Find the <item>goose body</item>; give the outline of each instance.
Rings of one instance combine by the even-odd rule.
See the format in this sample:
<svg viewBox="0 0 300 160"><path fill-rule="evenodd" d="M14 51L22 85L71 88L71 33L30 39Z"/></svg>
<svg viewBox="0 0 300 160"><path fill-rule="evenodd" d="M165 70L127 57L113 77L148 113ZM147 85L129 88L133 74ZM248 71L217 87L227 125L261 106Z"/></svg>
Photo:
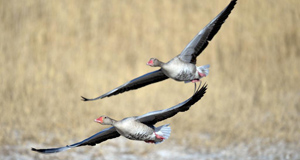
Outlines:
<svg viewBox="0 0 300 160"><path fill-rule="evenodd" d="M195 65L190 63L183 62L180 58L176 57L170 61L161 66L162 70L163 73L168 77L173 79L177 81L190 81L198 79L202 78L201 77L199 74ZM202 75L202 77L206 76L207 75Z"/></svg>
<svg viewBox="0 0 300 160"><path fill-rule="evenodd" d="M161 125L161 129L163 126L163 130L160 129L160 127L156 128L153 126L147 125L140 122L135 118L137 117L130 117L124 119L120 121L112 121L115 123L107 124L114 126L119 134L129 139L134 140L144 141L148 143L150 142L155 143L159 143L168 138L170 134L171 130L169 126L168 125L162 126ZM102 116L95 120L95 121L101 124L103 124L105 120L101 121L103 119L112 119L106 116Z"/></svg>
<svg viewBox="0 0 300 160"><path fill-rule="evenodd" d="M100 96L91 99L83 97L82 98L83 101L90 101L104 98L119 94L128 91L140 88L153 83L159 82L165 80L169 78L173 79L177 81L191 82L195 83L200 81L200 79L208 75L210 65L200 66L196 66L197 57L199 56L219 30L233 9L237 1L238 0L232 0L225 9L224 9L210 22L192 39L179 55L172 59L168 62L164 63L155 58L151 58L148 62L147 65L154 67L161 67L158 70L145 74L130 81Z"/></svg>
<svg viewBox="0 0 300 160"><path fill-rule="evenodd" d="M201 99L205 93L207 89L207 85L205 84L193 94L193 96L181 103L170 108L150 112L140 116L125 118L119 121L113 119L106 116L101 116L94 120L103 125L112 125L112 126L101 131L82 141L63 147L56 148L40 149L32 148L32 150L37 152L46 154L50 153L54 153L64 151L73 148L82 146L89 145L93 146L97 144L113 138L119 137L121 135L129 139L133 140L144 141L148 143L152 143L156 144L160 143L169 138L171 132L171 128L167 125L163 125L159 127L154 126L157 122L162 121L171 117L172 117L178 113L187 111L190 107Z"/></svg>
<svg viewBox="0 0 300 160"><path fill-rule="evenodd" d="M154 129L144 124L137 121L136 120L136 119L131 117L118 122L117 123L113 125L116 129L118 133L127 138L133 140L138 140L142 141L151 140L155 140L155 138Z"/></svg>

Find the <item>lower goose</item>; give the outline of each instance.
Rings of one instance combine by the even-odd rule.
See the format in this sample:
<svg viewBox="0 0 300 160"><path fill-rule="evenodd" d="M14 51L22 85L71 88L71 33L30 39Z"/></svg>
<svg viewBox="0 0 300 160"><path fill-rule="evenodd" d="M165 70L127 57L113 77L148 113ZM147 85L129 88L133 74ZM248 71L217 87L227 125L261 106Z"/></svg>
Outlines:
<svg viewBox="0 0 300 160"><path fill-rule="evenodd" d="M158 144L169 138L171 132L171 128L167 125L163 125L159 127L153 127L158 122L167 119L175 115L179 112L184 112L188 110L194 104L201 99L206 92L207 88L206 83L200 89L198 88L194 95L185 101L177 105L167 109L155 111L150 112L140 116L126 118L122 120L118 121L115 120L106 116L101 116L94 120L103 125L112 125L112 127L105 129L86 139L77 143L63 147L46 149L40 149L32 148L32 150L37 152L46 154L59 152L73 148L82 146L89 145L93 146L106 140L118 137L121 135L129 139L134 140L144 141L147 143L151 143Z"/></svg>

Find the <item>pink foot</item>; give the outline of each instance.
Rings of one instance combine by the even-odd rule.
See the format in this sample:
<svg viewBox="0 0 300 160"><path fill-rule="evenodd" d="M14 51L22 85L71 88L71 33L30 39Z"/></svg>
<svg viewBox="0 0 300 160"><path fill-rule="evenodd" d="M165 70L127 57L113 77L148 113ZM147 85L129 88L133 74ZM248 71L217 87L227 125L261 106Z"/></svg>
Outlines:
<svg viewBox="0 0 300 160"><path fill-rule="evenodd" d="M156 143L152 140L147 140L144 142L149 143Z"/></svg>
<svg viewBox="0 0 300 160"><path fill-rule="evenodd" d="M162 140L165 139L165 138L159 135L154 132L154 133L156 137L157 138Z"/></svg>
<svg viewBox="0 0 300 160"><path fill-rule="evenodd" d="M190 82L194 83L199 82L201 80L195 79Z"/></svg>
<svg viewBox="0 0 300 160"><path fill-rule="evenodd" d="M198 72L199 76L202 77L206 77L206 74Z"/></svg>

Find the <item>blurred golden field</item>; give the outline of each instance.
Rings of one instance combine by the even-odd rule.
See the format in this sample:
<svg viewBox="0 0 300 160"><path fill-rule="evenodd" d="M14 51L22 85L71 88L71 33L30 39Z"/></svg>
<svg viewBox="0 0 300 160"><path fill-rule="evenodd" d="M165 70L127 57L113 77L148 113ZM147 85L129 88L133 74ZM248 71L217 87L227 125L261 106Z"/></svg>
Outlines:
<svg viewBox="0 0 300 160"><path fill-rule="evenodd" d="M116 119L143 114L151 111L172 107L193 95L193 84L186 84L168 80L119 95L91 102L80 101L80 96L91 98L98 96L138 76L156 69L146 65L149 58L154 57L167 61L179 54L193 37L228 4L230 0L207 0L167 1L149 0L141 1L133 0L119 1L115 0L85 1L81 0L73 1L36 1L0 0L0 81L0 103L1 117L0 145L24 145L29 141L49 147L61 146L81 140L107 127L92 122L100 115L107 115ZM198 58L197 65L211 64L210 73L203 81L208 83L208 90L204 97L187 112L179 114L157 125L171 123L172 135L165 143L172 141L190 147L218 148L233 144L248 143L258 139L265 145L282 142L299 146L300 134L300 17L300 0L239 0L228 19L206 49Z"/></svg>

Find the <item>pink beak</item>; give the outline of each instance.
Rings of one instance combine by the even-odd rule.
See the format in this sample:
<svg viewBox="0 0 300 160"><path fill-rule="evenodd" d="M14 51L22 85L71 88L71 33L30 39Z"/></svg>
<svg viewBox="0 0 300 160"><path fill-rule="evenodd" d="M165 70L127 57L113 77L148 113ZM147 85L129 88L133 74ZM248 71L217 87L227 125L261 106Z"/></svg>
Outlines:
<svg viewBox="0 0 300 160"><path fill-rule="evenodd" d="M153 65L153 60L149 60L147 64L148 65L150 66Z"/></svg>
<svg viewBox="0 0 300 160"><path fill-rule="evenodd" d="M94 121L99 123L103 123L103 117L100 117L94 120Z"/></svg>

